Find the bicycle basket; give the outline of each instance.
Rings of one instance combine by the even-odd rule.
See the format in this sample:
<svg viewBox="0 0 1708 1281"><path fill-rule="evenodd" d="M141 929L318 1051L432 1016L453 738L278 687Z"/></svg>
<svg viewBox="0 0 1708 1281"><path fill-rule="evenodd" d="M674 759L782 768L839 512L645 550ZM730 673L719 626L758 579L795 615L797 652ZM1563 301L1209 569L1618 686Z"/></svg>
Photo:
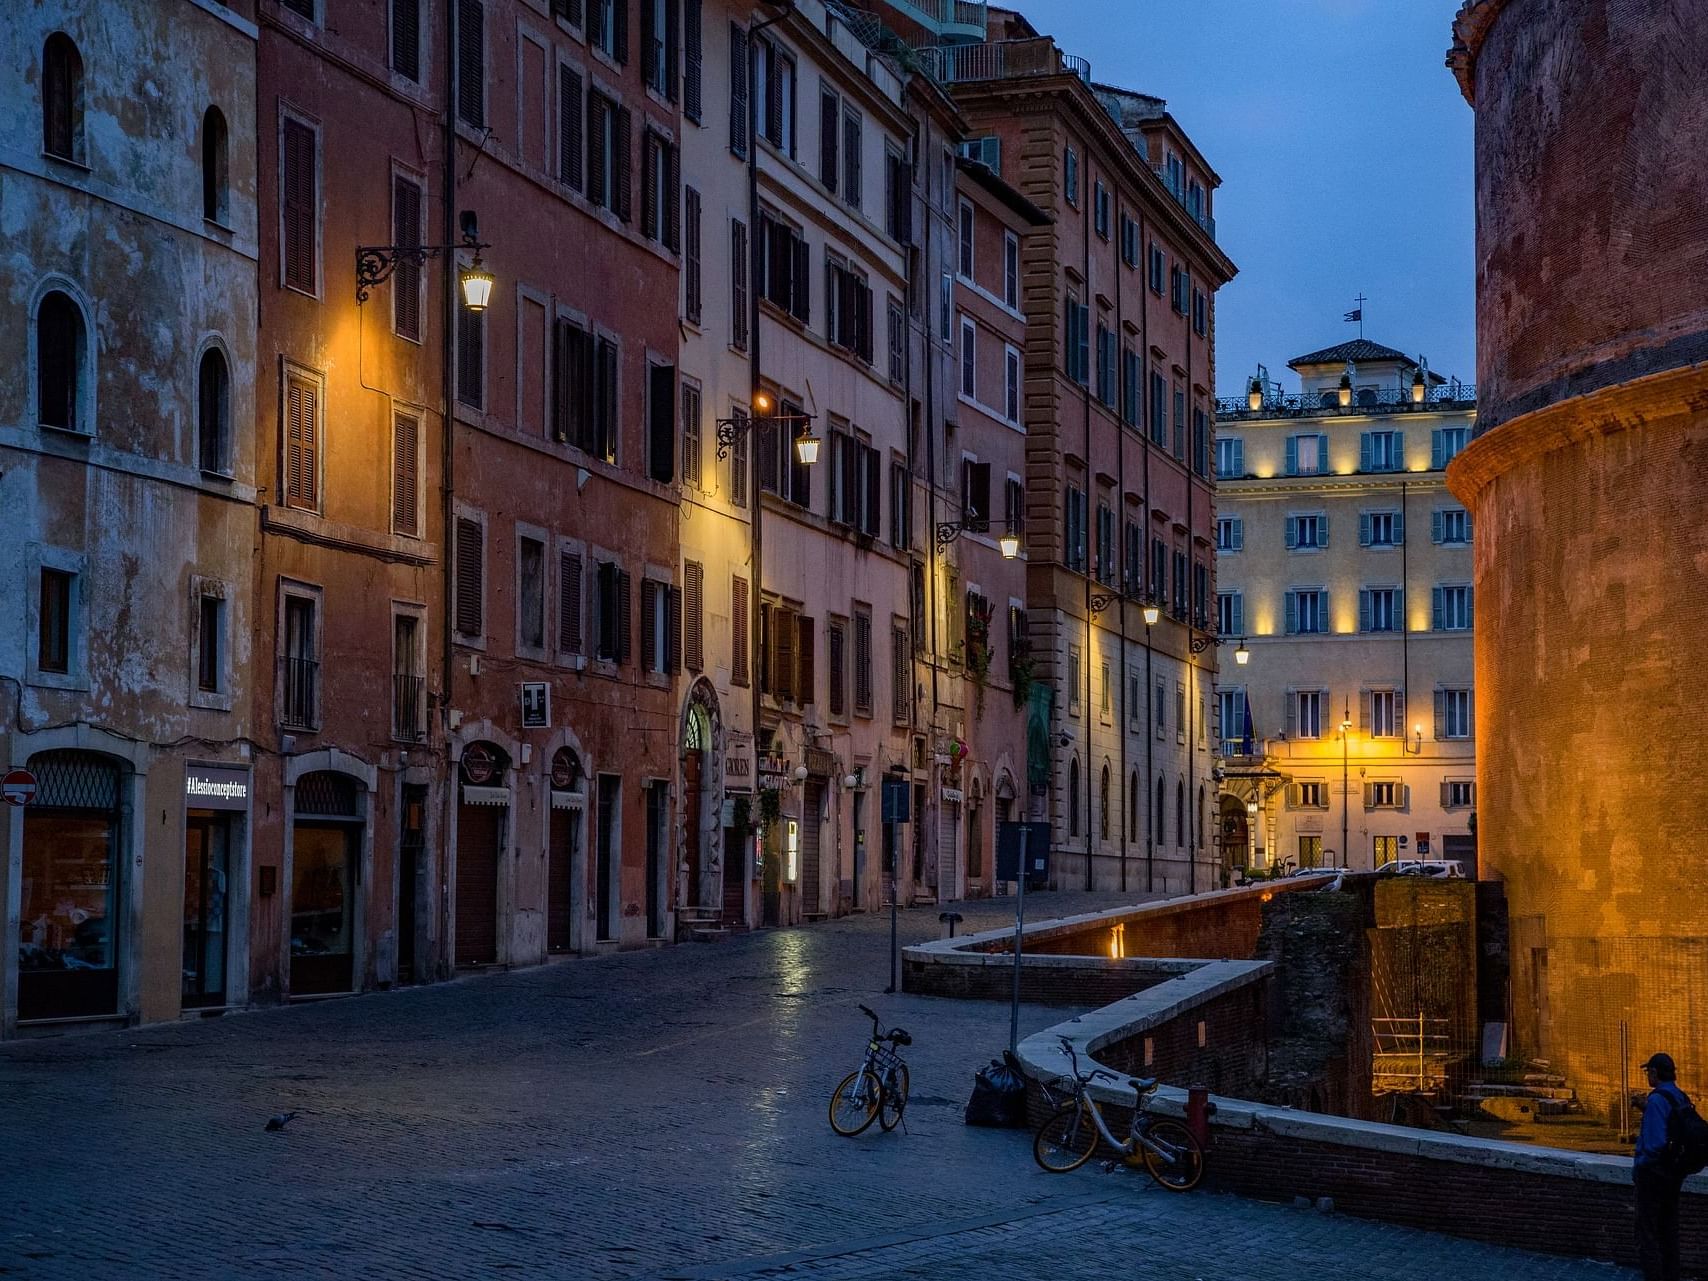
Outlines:
<svg viewBox="0 0 1708 1281"><path fill-rule="evenodd" d="M896 1052L880 1042L875 1048L872 1058L873 1066L881 1072L895 1067L905 1067L904 1062Z"/></svg>

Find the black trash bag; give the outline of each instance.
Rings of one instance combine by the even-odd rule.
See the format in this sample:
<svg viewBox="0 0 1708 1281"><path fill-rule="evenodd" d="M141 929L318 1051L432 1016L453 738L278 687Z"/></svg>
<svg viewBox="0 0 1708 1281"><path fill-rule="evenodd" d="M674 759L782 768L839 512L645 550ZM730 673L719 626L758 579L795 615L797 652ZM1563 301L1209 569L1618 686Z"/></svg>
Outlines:
<svg viewBox="0 0 1708 1281"><path fill-rule="evenodd" d="M965 1123L969 1125L1008 1128L1023 1128L1027 1126L1026 1089L1025 1080L1013 1055L1005 1050L1002 1060L992 1060L991 1065L975 1074L974 1090L965 1111Z"/></svg>

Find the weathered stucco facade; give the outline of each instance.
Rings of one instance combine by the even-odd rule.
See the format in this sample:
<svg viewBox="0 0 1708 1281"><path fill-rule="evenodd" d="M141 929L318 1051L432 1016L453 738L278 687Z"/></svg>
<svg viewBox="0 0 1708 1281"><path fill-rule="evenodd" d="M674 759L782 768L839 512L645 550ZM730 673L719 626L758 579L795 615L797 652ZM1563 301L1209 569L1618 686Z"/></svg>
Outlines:
<svg viewBox="0 0 1708 1281"><path fill-rule="evenodd" d="M1518 1051L1552 1059L1581 1092L1610 1103L1649 1052L1670 1051L1688 1090L1702 1084L1708 1033L1699 981L1708 944L1708 904L1699 887L1700 820L1685 798L1708 765L1708 746L1696 729L1699 646L1708 629L1708 523L1701 508L1708 441L1708 176L1699 159L1708 128L1708 26L1694 0L1480 0L1462 7L1449 60L1477 114L1479 435L1448 473L1452 488L1475 514L1480 843L1485 867L1505 881L1512 924L1514 1038Z"/></svg>
<svg viewBox="0 0 1708 1281"><path fill-rule="evenodd" d="M137 0L108 4L36 3L9 14L0 41L6 67L0 109L12 125L0 154L0 283L10 321L0 329L0 549L11 571L0 594L0 765L32 769L41 786L28 808L0 807L0 898L6 903L0 1037L85 1022L148 1021L244 1001L251 804L249 580L255 521L256 460L252 436L257 234L253 124L256 35L249 7Z"/></svg>

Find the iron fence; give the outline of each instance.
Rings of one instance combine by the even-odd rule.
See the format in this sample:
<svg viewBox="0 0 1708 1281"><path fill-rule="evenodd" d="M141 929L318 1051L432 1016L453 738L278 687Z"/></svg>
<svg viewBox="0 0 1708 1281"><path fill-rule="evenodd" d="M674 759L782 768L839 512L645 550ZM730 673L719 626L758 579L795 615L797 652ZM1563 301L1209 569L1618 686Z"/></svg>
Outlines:
<svg viewBox="0 0 1708 1281"><path fill-rule="evenodd" d="M1456 381L1427 389L1421 402L1415 401L1410 389L1369 387L1356 389L1348 406L1341 407L1338 390L1333 388L1301 394L1264 396L1258 409L1251 409L1248 396L1216 398L1216 413L1219 420L1365 414L1377 409L1383 412L1439 412L1446 409L1471 409L1475 407L1476 386Z"/></svg>

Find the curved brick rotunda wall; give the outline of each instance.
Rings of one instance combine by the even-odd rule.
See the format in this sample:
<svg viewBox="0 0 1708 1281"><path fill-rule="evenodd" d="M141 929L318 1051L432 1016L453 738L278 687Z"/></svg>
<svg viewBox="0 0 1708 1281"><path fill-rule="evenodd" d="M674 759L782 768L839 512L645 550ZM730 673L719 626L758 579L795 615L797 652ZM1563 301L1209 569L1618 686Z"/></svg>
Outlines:
<svg viewBox="0 0 1708 1281"><path fill-rule="evenodd" d="M1475 440L1450 468L1449 485L1474 514L1478 810L1481 866L1506 882L1511 924L1513 1048L1563 1068L1585 1096L1611 1107L1622 1082L1621 1024L1630 1038L1622 1061L1639 1089L1638 1063L1657 1048L1674 1053L1686 1088L1708 1086L1708 713L1708 76L1708 9L1702 0L1471 0L1458 13L1449 62L1475 112L1479 420Z"/></svg>

